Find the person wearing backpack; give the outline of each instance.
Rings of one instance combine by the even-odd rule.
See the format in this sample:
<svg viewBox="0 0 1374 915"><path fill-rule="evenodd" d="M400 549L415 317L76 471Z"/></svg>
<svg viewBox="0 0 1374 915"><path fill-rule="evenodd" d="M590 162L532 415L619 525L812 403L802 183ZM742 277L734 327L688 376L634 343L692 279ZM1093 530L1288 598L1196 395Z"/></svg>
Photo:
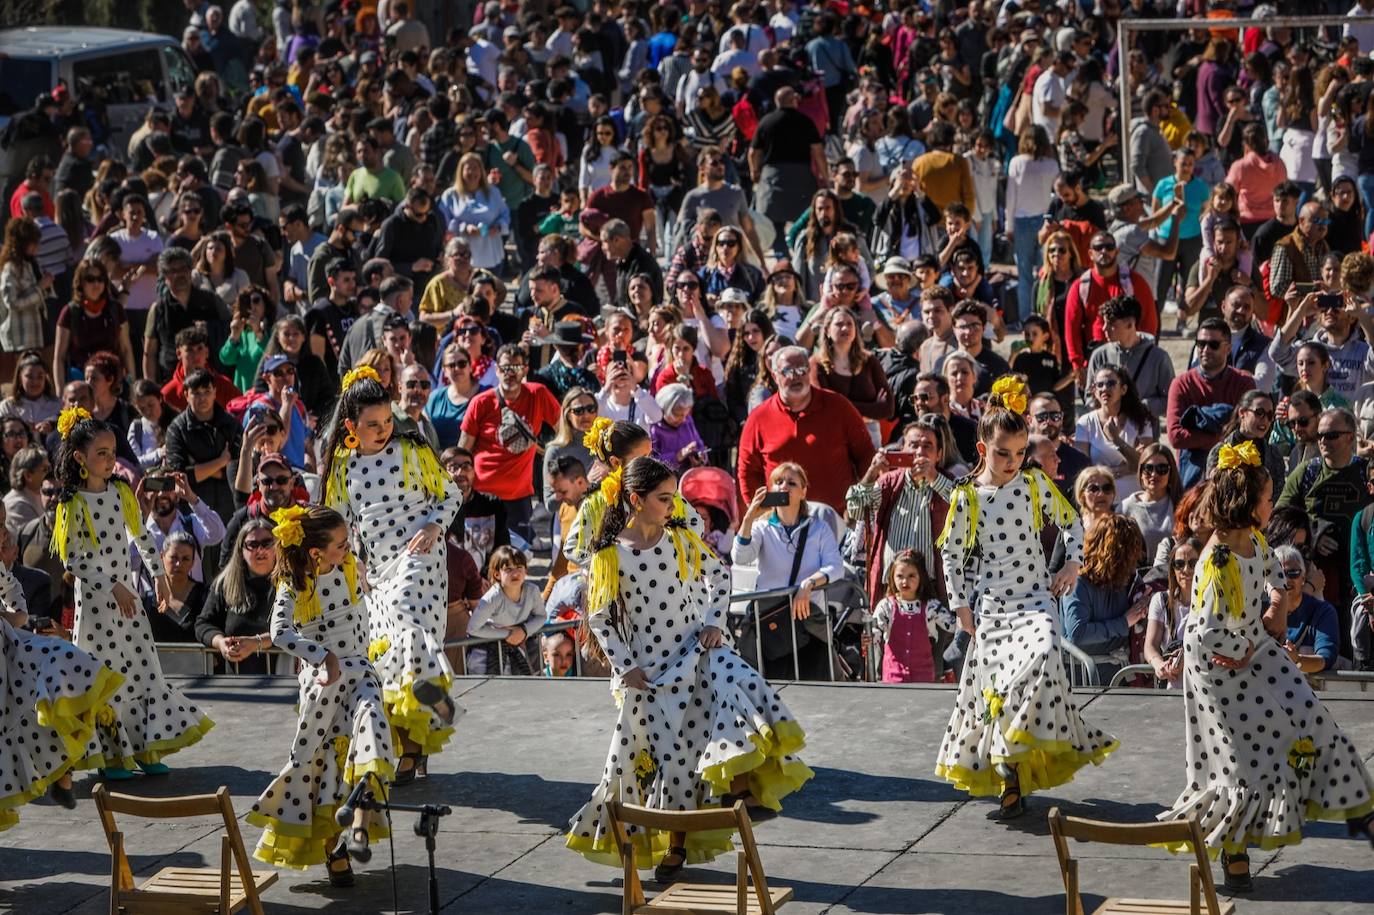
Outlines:
<svg viewBox="0 0 1374 915"><path fill-rule="evenodd" d="M1158 337L1159 323L1152 290L1139 273L1118 263L1118 245L1115 237L1105 229L1093 235L1089 243L1092 267L1081 275L1079 281L1070 285L1065 307L1065 344L1070 363L1075 370L1086 368L1090 355L1105 339L1100 310L1107 300L1117 296L1133 297L1140 305L1139 331Z"/></svg>

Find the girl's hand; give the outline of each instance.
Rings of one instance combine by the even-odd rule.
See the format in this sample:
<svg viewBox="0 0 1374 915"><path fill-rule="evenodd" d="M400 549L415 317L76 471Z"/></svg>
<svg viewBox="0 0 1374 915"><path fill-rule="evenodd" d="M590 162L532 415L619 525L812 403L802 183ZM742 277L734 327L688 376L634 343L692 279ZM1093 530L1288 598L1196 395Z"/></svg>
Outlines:
<svg viewBox="0 0 1374 915"><path fill-rule="evenodd" d="M1242 658L1237 659L1218 654L1214 654L1211 659L1213 665L1232 670L1239 670L1249 665L1257 647L1254 643L1250 643L1249 647L1245 654Z"/></svg>
<svg viewBox="0 0 1374 915"><path fill-rule="evenodd" d="M958 620L959 629L972 637L976 637L976 630L972 612L970 607L964 606L956 608L955 612Z"/></svg>
<svg viewBox="0 0 1374 915"><path fill-rule="evenodd" d="M718 627L712 626L703 627L703 629L699 635L699 642L703 648L710 649L721 647L724 643L724 634Z"/></svg>
<svg viewBox="0 0 1374 915"><path fill-rule="evenodd" d="M132 618L137 614L138 604L136 596L122 583L116 582L113 588L113 595L118 609L125 618ZM160 576L158 580L165 581Z"/></svg>
<svg viewBox="0 0 1374 915"><path fill-rule="evenodd" d="M1052 578L1050 589L1052 594L1057 597L1063 597L1072 591L1077 578L1079 566L1078 562L1067 562Z"/></svg>
<svg viewBox="0 0 1374 915"><path fill-rule="evenodd" d="M644 671L640 668L636 667L627 672L622 678L622 684L630 689L641 690L646 690L650 688L650 683Z"/></svg>
<svg viewBox="0 0 1374 915"><path fill-rule="evenodd" d="M331 650L325 657L321 673L317 676L316 681L320 686L328 686L339 680L341 673L338 658Z"/></svg>
<svg viewBox="0 0 1374 915"><path fill-rule="evenodd" d="M409 553L413 555L430 553L443 531L438 524L431 522L424 527L413 536L407 547Z"/></svg>

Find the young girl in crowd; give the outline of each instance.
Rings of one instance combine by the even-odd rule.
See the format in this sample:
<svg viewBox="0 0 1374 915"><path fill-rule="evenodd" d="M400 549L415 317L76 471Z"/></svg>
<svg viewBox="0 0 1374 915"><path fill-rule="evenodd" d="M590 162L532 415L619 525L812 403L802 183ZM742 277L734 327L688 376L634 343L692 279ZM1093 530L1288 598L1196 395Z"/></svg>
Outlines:
<svg viewBox="0 0 1374 915"><path fill-rule="evenodd" d="M595 639L584 639L586 649L610 661L619 712L602 781L569 825L567 846L597 862L622 866L604 814L607 800L667 810L689 810L744 801L762 816L781 809L781 801L815 774L794 755L804 747L805 734L771 686L726 643L723 630L729 594L729 573L678 514L677 477L664 463L640 456L618 474L595 534L584 627ZM639 867L653 867L660 883L671 879L687 863L708 861L732 848L729 836L718 833L672 833L630 826L629 833Z"/></svg>
<svg viewBox="0 0 1374 915"><path fill-rule="evenodd" d="M948 612L935 596L933 582L927 573L923 556L909 548L898 554L889 566L886 576L886 595L874 610L874 620L883 641L882 683L935 682L935 673L932 646L935 627L952 627Z"/></svg>
<svg viewBox="0 0 1374 915"><path fill-rule="evenodd" d="M1214 228L1224 221L1240 222L1236 189L1228 183L1222 182L1214 185L1205 211L1201 220L1203 255L1209 258L1214 257L1213 244ZM1252 274L1253 266L1253 252L1242 234L1239 243L1237 270L1248 276Z"/></svg>
<svg viewBox="0 0 1374 915"><path fill-rule="evenodd" d="M393 744L383 702L382 683L367 657L387 649L385 643L368 644L368 621L359 590L357 563L349 547L349 528L338 512L318 506L289 506L272 514L277 545L276 592L270 627L272 644L299 660L298 724L287 763L255 803L246 821L265 828L254 857L277 866L300 868L327 862L331 884L348 887L353 882L350 858L365 864L371 857L370 841L388 835L382 820L371 824L368 810L358 809L342 837L334 815L358 781L375 776L383 785L395 776Z"/></svg>
<svg viewBox="0 0 1374 915"><path fill-rule="evenodd" d="M1175 544L1169 554L1168 582L1166 590L1157 592L1151 598L1147 613L1147 628L1144 649L1145 661L1151 665L1158 680L1175 689L1182 687L1183 651L1183 639L1188 618L1192 593L1194 570L1202 549L1202 542L1195 538L1187 538Z"/></svg>
<svg viewBox="0 0 1374 915"><path fill-rule="evenodd" d="M972 477L954 488L944 531L938 536L950 602L963 632L976 636L968 653L955 708L939 753L936 774L975 796L1001 794L1001 802L990 819L1008 819L1025 813L1024 794L1065 783L1086 763L1100 764L1118 745L1115 739L1084 723L1073 700L1063 665L1056 598L1071 592L1080 563L1083 533L1076 512L1050 479L1039 469L1022 470L1029 440L1025 412L1030 394L1018 376L1005 376L993 384L987 409L979 421L977 449L980 459ZM1051 578L1038 534L1048 522L1060 528L1067 557L1060 571ZM971 600L978 598L976 622Z"/></svg>
<svg viewBox="0 0 1374 915"><path fill-rule="evenodd" d="M170 770L160 759L199 741L214 723L164 678L147 619L139 602L130 558L132 541L153 581L160 606L173 600L156 544L144 528L139 507L141 492L115 476L115 434L83 409L74 406L63 411L57 425L62 439L55 471L60 489L51 546L75 581L75 644L126 679L109 701L112 712L100 729L100 748L96 753L105 779L132 779L135 763L147 775L164 775Z"/></svg>
<svg viewBox="0 0 1374 915"><path fill-rule="evenodd" d="M60 639L37 634L23 628L28 621L22 589L9 570L0 566L0 597L6 608L0 608L0 732L6 736L0 760L0 832L17 824L19 807L48 793L61 807L76 809L70 774L74 768L89 768L91 752L98 754L97 720L109 714L107 703L125 679L81 650Z"/></svg>
<svg viewBox="0 0 1374 915"><path fill-rule="evenodd" d="M370 585L367 602L371 639L387 643L388 649L372 659L382 680L387 711L401 742L403 751L396 779L398 786L412 783L424 756L440 751L451 735L456 706L448 694L453 671L444 653L447 571L442 536L455 519L461 500L428 444L418 435L395 432L391 398L374 368L360 367L344 376L333 429L324 452L325 505L339 512L364 548L362 555Z"/></svg>
<svg viewBox="0 0 1374 915"><path fill-rule="evenodd" d="M1284 649L1263 628L1263 614L1270 601L1265 589L1274 561L1261 531L1269 518L1273 486L1252 443L1224 447L1199 507L1213 530L1200 554L1183 646L1182 672L1186 709L1186 788L1160 820L1192 819L1198 822L1209 850L1220 851L1226 888L1239 892L1250 889L1248 847L1254 844L1266 849L1299 842L1305 819L1346 820L1350 834L1374 840L1374 784L1361 756Z"/></svg>
<svg viewBox="0 0 1374 915"><path fill-rule="evenodd" d="M511 673L525 675L533 673L529 638L545 624L545 605L540 587L528 580L528 559L522 551L507 544L494 550L488 564L488 579L493 583L483 596L470 618L467 633L469 637L505 640L503 644L476 645L469 649L466 661L468 674L492 674L507 671L499 664L498 649L506 656Z"/></svg>

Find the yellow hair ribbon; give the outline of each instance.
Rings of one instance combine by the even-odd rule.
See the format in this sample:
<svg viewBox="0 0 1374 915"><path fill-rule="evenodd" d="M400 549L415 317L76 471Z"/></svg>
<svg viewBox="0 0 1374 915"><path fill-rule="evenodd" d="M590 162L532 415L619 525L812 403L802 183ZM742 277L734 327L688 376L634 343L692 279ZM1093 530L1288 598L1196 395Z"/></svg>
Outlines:
<svg viewBox="0 0 1374 915"><path fill-rule="evenodd" d="M363 379L369 379L381 384L379 373L373 367L364 365L355 368L346 373L341 382L341 392L346 392L354 384Z"/></svg>
<svg viewBox="0 0 1374 915"><path fill-rule="evenodd" d="M412 477L419 488L437 501L442 501L446 495L446 484L447 476L430 447L420 445L408 439L401 439L404 484L408 487L412 484Z"/></svg>
<svg viewBox="0 0 1374 915"><path fill-rule="evenodd" d="M603 440L615 423L608 418L600 417L593 422L591 427L583 436L583 444L595 457L604 462L609 459L609 450Z"/></svg>
<svg viewBox="0 0 1374 915"><path fill-rule="evenodd" d="M622 479L623 473L623 466L608 474L601 482L601 491L605 496L607 505L613 504L619 501L623 487Z"/></svg>
<svg viewBox="0 0 1374 915"><path fill-rule="evenodd" d="M1234 618L1239 619L1244 615L1245 602L1238 559L1227 549L1214 549L1203 564L1199 585L1195 592L1193 612L1203 612L1203 597L1209 589L1215 587L1219 592L1221 601L1227 613Z"/></svg>
<svg viewBox="0 0 1374 915"><path fill-rule="evenodd" d="M1007 408L1018 414L1025 414L1028 404L1028 393L1027 386L1019 377L1012 375L1005 375L992 384L991 393L1000 396L1002 404Z"/></svg>
<svg viewBox="0 0 1374 915"><path fill-rule="evenodd" d="M287 547L294 547L301 544L304 536L301 520L308 513L304 507L292 505L274 511L270 516L274 523L273 534L280 545Z"/></svg>
<svg viewBox="0 0 1374 915"><path fill-rule="evenodd" d="M84 521L85 535L91 550L97 550L99 546L89 506L85 499L80 493L76 493L68 500L58 505L54 522L54 530L50 546L50 553L57 555L63 562L67 561L71 551L70 538L81 535L79 529L73 527L73 511L79 513L76 519L78 526Z"/></svg>
<svg viewBox="0 0 1374 915"><path fill-rule="evenodd" d="M1217 465L1219 469L1232 469L1243 465L1260 466L1261 458L1253 441L1245 441L1238 445L1222 444L1219 450Z"/></svg>
<svg viewBox="0 0 1374 915"><path fill-rule="evenodd" d="M80 406L74 406L62 409L57 422L57 428L62 438L66 439L70 432L78 422L92 418L92 414Z"/></svg>

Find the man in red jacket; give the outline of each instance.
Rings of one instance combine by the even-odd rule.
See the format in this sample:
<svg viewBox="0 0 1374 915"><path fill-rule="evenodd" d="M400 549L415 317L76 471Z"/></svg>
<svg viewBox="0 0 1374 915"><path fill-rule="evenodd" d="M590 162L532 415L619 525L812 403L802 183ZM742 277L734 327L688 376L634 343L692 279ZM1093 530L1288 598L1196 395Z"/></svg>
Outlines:
<svg viewBox="0 0 1374 915"><path fill-rule="evenodd" d="M737 472L742 500L749 501L777 464L791 461L802 465L810 478L809 499L827 503L843 513L847 489L865 472L877 451L861 416L845 396L811 385L809 357L805 349L793 345L777 351L770 362L778 382L778 392L749 414L740 438Z"/></svg>
<svg viewBox="0 0 1374 915"><path fill-rule="evenodd" d="M1109 231L1095 233L1089 242L1092 268L1070 284L1066 304L1064 332L1070 363L1075 370L1086 368L1094 344L1106 341L1098 309L1109 299L1119 295L1134 296L1141 306L1140 331L1158 337L1159 323L1152 291L1147 281L1138 272L1117 264L1118 252L1116 239Z"/></svg>
<svg viewBox="0 0 1374 915"><path fill-rule="evenodd" d="M1205 477L1207 454L1222 437L1222 430L1242 395L1255 387L1254 376L1227 365L1231 350L1231 330L1223 318L1207 318L1201 322L1195 336L1196 366L1175 378L1168 392L1166 422L1169 441L1177 453L1181 480L1186 489Z"/></svg>

